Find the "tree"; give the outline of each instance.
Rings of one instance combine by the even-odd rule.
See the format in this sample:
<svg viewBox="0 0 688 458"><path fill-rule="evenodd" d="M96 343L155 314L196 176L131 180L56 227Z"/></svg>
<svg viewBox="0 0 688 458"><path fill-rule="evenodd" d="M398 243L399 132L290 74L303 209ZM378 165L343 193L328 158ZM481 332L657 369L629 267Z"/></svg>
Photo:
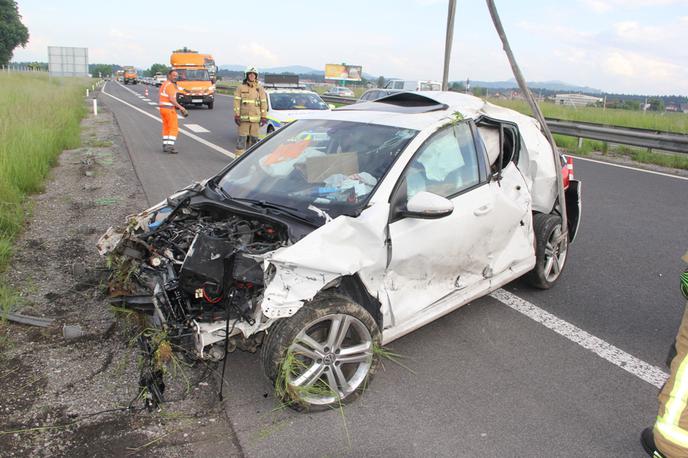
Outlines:
<svg viewBox="0 0 688 458"><path fill-rule="evenodd" d="M449 90L451 91L460 92L465 92L465 86L463 82L452 82L449 86Z"/></svg>
<svg viewBox="0 0 688 458"><path fill-rule="evenodd" d="M385 80L384 76L379 76L377 80L377 87L379 88L383 88L385 84Z"/></svg>
<svg viewBox="0 0 688 458"><path fill-rule="evenodd" d="M183 53L196 53L199 51L192 50L184 46L183 48L172 51L176 53L178 52ZM1 1L3 0L0 0Z"/></svg>
<svg viewBox="0 0 688 458"><path fill-rule="evenodd" d="M487 92L486 93L486 89L481 87L476 87L472 89L472 94L477 97L485 97Z"/></svg>
<svg viewBox="0 0 688 458"><path fill-rule="evenodd" d="M170 69L171 68L163 64L155 63L147 70L148 76L153 76L157 73L162 73L160 74L166 75L167 73Z"/></svg>
<svg viewBox="0 0 688 458"><path fill-rule="evenodd" d="M17 5L15 0L0 0L0 65L7 65L12 58L14 49L18 46L24 47L27 43L29 38L29 33L27 28L21 21L21 15L19 14Z"/></svg>
<svg viewBox="0 0 688 458"><path fill-rule="evenodd" d="M113 74L113 65L109 64L89 64L89 72L92 76L96 78L101 77L105 77Z"/></svg>

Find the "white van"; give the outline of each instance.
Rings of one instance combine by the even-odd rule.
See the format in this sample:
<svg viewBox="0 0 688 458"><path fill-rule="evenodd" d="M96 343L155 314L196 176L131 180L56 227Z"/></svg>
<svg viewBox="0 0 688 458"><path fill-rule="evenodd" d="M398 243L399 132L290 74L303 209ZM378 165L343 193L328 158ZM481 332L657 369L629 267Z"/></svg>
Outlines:
<svg viewBox="0 0 688 458"><path fill-rule="evenodd" d="M384 89L390 89L408 91L441 91L441 83L439 82L427 80L391 80L386 83Z"/></svg>

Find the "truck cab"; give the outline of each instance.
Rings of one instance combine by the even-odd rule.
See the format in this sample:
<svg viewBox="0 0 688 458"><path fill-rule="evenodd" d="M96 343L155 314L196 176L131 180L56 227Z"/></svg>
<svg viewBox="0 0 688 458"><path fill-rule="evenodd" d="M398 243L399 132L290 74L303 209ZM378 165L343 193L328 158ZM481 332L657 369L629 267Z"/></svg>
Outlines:
<svg viewBox="0 0 688 458"><path fill-rule="evenodd" d="M178 103L184 106L201 106L205 105L210 109L214 109L214 103L215 87L208 70L205 65L205 55L199 54L195 52L175 52L171 55L170 62L172 68L178 72L179 77L177 83L178 90L177 99Z"/></svg>
<svg viewBox="0 0 688 458"><path fill-rule="evenodd" d="M123 77L123 81L125 85L128 84L137 84L138 80L137 73L136 69L133 67L126 67L124 71Z"/></svg>

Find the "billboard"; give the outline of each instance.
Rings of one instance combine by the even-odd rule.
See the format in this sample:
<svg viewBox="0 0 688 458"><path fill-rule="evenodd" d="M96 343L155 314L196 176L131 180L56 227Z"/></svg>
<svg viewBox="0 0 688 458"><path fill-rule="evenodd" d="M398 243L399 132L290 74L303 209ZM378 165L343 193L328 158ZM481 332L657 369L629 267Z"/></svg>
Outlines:
<svg viewBox="0 0 688 458"><path fill-rule="evenodd" d="M325 79L351 81L361 81L362 77L362 66L358 66L341 64L326 64L325 69Z"/></svg>
<svg viewBox="0 0 688 458"><path fill-rule="evenodd" d="M50 76L65 77L88 77L88 48L64 47L48 46L49 72Z"/></svg>

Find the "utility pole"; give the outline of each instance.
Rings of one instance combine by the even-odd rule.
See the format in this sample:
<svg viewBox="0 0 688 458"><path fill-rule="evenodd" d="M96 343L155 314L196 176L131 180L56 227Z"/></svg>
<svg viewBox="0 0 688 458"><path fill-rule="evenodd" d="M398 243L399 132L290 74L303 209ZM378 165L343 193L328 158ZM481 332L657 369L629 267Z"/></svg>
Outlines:
<svg viewBox="0 0 688 458"><path fill-rule="evenodd" d="M447 27L445 47L445 53L442 86L442 91L448 91L448 75L451 52L453 37L454 21L456 5L456 0L449 0L447 23Z"/></svg>
<svg viewBox="0 0 688 458"><path fill-rule="evenodd" d="M496 30L499 36L515 77L523 94L540 126L541 129L551 146L554 159L558 187L558 199L560 207L562 223L562 234L568 237L568 226L565 196L563 186L563 182L558 149L551 132L540 109L528 87L511 49L495 5L494 0L486 0L487 6L494 24Z"/></svg>

